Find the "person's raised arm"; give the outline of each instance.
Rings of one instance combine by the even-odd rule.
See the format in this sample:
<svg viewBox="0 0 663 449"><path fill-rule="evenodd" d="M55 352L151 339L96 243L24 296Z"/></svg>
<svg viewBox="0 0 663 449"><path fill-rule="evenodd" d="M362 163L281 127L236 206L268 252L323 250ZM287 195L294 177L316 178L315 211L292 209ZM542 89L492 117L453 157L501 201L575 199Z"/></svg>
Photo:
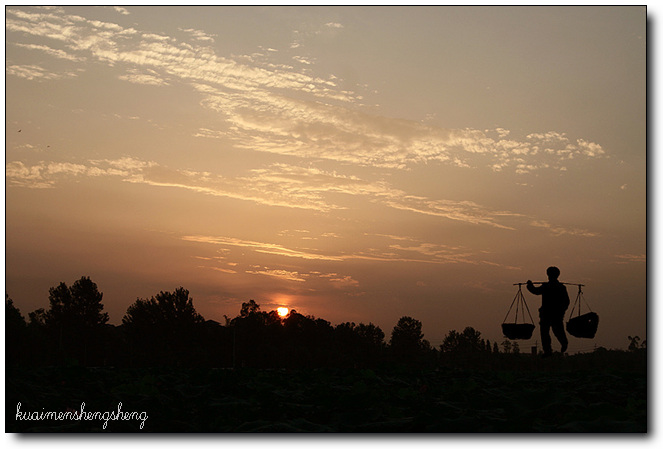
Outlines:
<svg viewBox="0 0 663 449"><path fill-rule="evenodd" d="M531 280L528 280L526 285L528 290L529 291L534 294L538 295L541 294L540 289L541 291L541 287L534 287L534 286Z"/></svg>

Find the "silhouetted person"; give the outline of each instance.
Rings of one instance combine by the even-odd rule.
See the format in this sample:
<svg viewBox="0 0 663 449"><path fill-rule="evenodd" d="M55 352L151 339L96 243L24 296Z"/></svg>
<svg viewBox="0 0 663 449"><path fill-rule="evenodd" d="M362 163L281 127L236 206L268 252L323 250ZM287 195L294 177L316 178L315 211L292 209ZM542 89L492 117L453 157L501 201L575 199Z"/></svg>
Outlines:
<svg viewBox="0 0 663 449"><path fill-rule="evenodd" d="M542 295L542 305L539 310L540 322L540 331L544 357L552 355L552 349L550 333L551 327L555 336L561 345L561 354L567 350L568 342L564 328L563 322L565 313L570 303L570 300L565 286L557 280L561 271L556 267L549 267L546 272L550 280L538 287L534 286L531 280L527 280L527 289L532 293L538 295Z"/></svg>

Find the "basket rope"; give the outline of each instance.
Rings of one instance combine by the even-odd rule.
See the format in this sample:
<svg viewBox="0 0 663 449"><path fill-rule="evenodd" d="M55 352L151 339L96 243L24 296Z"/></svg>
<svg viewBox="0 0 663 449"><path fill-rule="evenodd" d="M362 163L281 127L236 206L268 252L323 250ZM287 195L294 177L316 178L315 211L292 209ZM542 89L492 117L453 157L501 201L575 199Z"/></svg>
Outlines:
<svg viewBox="0 0 663 449"><path fill-rule="evenodd" d="M517 324L519 308L522 315L523 321L525 321L525 315L524 313L526 309L532 324L534 324L534 320L533 320L527 304L522 291L522 284L518 283L518 290L504 319L502 324L504 324L511 311L515 303L516 307L515 316L515 323Z"/></svg>
<svg viewBox="0 0 663 449"><path fill-rule="evenodd" d="M578 293L574 302L574 304L571 312L569 316L572 317L575 309L576 305L578 306L578 316L582 315L581 314L581 304L583 300L586 304L590 312L593 312L587 301L584 297L584 295L582 291L582 285L578 285Z"/></svg>

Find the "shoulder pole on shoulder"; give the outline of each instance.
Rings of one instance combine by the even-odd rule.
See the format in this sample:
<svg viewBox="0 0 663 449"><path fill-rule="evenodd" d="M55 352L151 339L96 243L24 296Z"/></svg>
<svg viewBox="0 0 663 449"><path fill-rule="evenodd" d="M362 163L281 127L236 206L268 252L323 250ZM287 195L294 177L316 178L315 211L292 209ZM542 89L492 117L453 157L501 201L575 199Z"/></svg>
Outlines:
<svg viewBox="0 0 663 449"><path fill-rule="evenodd" d="M581 287L586 285L584 284L572 283L564 282L560 282L560 284L569 285L573 285ZM520 286L528 284L526 283L528 282L523 282L521 283L517 283L513 284L514 286L516 285ZM544 282L538 281L534 282L533 280L532 284L542 284L547 283L549 282Z"/></svg>

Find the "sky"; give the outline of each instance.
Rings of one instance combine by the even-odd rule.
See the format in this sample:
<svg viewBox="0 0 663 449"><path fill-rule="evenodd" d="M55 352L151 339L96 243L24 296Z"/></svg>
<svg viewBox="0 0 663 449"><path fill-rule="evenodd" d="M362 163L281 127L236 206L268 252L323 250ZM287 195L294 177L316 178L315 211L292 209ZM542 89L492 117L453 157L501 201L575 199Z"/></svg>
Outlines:
<svg viewBox="0 0 663 449"><path fill-rule="evenodd" d="M24 315L48 304L48 288L87 276L97 283L112 324L118 324L131 303L182 286L189 290L199 314L220 322L238 315L242 302L254 299L266 312L283 306L339 324L347 321L378 324L388 337L402 315L421 320L425 338L437 347L449 331L472 326L493 342L503 342L500 326L522 281L546 281L545 268L558 265L564 282L585 284L582 311L594 310L601 318L594 340L570 338L569 352L628 347L628 336L647 334L646 8L641 6L423 6L411 7L199 6L50 7L6 6L5 13L5 290ZM541 298L524 292L535 324ZM519 343L523 351L540 341L537 334ZM577 287L568 286L573 308Z"/></svg>

